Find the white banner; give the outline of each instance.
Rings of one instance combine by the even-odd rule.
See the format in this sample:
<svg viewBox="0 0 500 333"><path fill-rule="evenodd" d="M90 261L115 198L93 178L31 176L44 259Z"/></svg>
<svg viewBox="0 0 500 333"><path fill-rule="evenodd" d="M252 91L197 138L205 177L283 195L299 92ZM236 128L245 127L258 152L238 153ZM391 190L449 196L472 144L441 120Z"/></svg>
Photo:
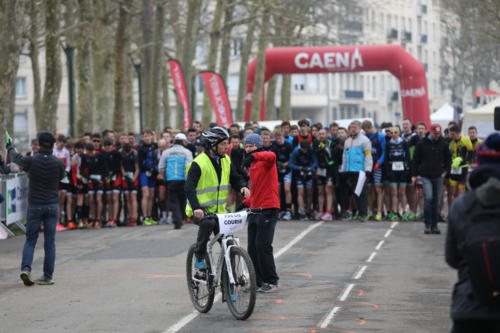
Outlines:
<svg viewBox="0 0 500 333"><path fill-rule="evenodd" d="M232 213L224 214L217 214L219 222L219 232L226 235L235 233L237 231L242 230L245 226L248 214L245 210L241 212Z"/></svg>
<svg viewBox="0 0 500 333"><path fill-rule="evenodd" d="M21 174L14 178L7 179L5 183L5 187L6 215L6 222L7 226L13 223L22 221L26 219L27 215L28 198L29 186L29 182L27 174Z"/></svg>

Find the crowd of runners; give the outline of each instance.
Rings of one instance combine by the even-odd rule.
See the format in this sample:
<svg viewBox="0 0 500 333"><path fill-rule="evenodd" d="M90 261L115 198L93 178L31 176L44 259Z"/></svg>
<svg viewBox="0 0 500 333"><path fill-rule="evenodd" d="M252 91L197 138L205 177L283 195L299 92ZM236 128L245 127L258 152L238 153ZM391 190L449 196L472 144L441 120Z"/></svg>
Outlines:
<svg viewBox="0 0 500 333"><path fill-rule="evenodd" d="M296 126L284 121L274 128L259 127L258 122L230 125L230 145L227 153L238 173L248 180L248 169L243 166L245 155L243 140L248 134L257 133L263 138L263 149L276 153L281 202L280 219L286 221L294 219L331 221L336 220L414 221L423 219L424 211L422 183L416 172L413 160L415 147L430 131L424 123L413 124L408 118L400 124L383 123L377 128L369 121L351 123L348 128L340 127L334 122L328 125L313 123L308 119L301 119ZM78 138L69 138L57 133L53 154L65 163L66 177L60 182L59 199L59 224L69 229L164 224L173 223L168 203L168 184L166 174L170 169L161 168L162 155L176 143L182 145L191 152L193 158L204 149L200 139L203 128L201 122L194 122L192 127L184 132L168 127L159 133L147 128L138 136L134 133L117 133L108 129L100 133L86 133ZM468 137L462 135L458 124L451 121L442 134L449 147L452 164L446 176L442 193L439 218L443 221L454 199L464 191L469 170L474 167L476 145L481 141L477 136L477 128L468 127ZM232 191L227 209L234 211L241 203L241 194ZM356 192L361 172L367 179ZM34 154L38 148L34 139L30 154Z"/></svg>

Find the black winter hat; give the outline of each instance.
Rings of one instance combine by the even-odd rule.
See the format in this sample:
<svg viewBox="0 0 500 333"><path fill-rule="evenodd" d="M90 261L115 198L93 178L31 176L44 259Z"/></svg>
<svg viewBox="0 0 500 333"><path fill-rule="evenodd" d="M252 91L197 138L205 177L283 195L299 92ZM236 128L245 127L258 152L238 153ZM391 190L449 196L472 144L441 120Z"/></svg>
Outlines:
<svg viewBox="0 0 500 333"><path fill-rule="evenodd" d="M484 142L480 144L476 147L478 164L481 165L494 163L495 164L500 164L500 133L493 133L488 136Z"/></svg>
<svg viewBox="0 0 500 333"><path fill-rule="evenodd" d="M55 143L55 139L52 133L48 132L49 131L45 131L38 134L38 141L40 145L44 144L48 144L51 145Z"/></svg>

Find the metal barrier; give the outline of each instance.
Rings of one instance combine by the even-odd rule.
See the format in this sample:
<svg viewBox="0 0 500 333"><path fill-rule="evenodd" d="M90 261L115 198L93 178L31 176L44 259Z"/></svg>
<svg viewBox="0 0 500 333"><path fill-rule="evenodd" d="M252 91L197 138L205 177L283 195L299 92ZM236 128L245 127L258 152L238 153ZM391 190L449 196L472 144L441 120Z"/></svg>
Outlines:
<svg viewBox="0 0 500 333"><path fill-rule="evenodd" d="M0 179L0 190L5 199L3 203L0 204L0 222L0 228L3 228L10 236L15 235L7 228L11 225L14 224L24 232L25 232L25 227L24 222L26 222L28 201L29 183L28 175L24 172L16 173L5 175Z"/></svg>

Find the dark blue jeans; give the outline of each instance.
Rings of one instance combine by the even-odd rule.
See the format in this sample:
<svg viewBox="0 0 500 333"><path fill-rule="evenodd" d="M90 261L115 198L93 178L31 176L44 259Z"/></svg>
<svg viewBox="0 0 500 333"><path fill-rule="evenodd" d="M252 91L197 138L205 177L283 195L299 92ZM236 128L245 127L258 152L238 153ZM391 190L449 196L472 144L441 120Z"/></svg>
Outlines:
<svg viewBox="0 0 500 333"><path fill-rule="evenodd" d="M30 204L28 207L26 230L26 239L23 250L21 269L31 271L31 266L33 261L33 257L40 229L41 222L44 222L44 248L45 252L43 269L45 278L52 279L53 275L56 255L55 238L58 216L58 204L57 204L39 205L34 205Z"/></svg>
<svg viewBox="0 0 500 333"><path fill-rule="evenodd" d="M250 215L248 219L248 252L254 265L257 281L257 285L260 286L264 283L268 283L277 285L279 278L276 272L272 243L274 237L275 229L278 217L278 209L263 210L262 213Z"/></svg>
<svg viewBox="0 0 500 333"><path fill-rule="evenodd" d="M437 227L439 210L440 206L440 201L443 184L443 178L441 177L429 179L429 178L422 177L423 190L424 200L424 220L425 226L433 228Z"/></svg>

